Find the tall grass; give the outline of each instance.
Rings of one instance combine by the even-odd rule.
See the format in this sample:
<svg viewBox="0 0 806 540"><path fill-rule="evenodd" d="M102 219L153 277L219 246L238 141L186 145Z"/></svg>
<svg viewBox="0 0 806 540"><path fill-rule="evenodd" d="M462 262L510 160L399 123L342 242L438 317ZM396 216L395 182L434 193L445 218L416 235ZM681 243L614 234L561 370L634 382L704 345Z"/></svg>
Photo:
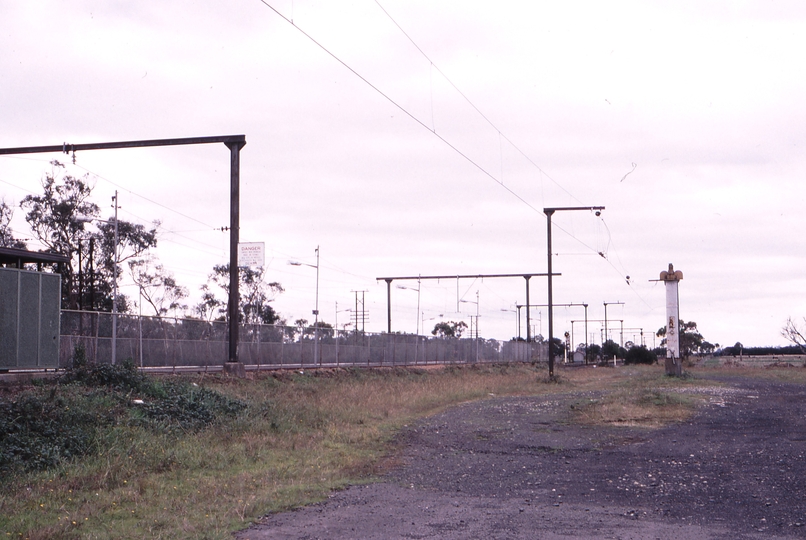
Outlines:
<svg viewBox="0 0 806 540"><path fill-rule="evenodd" d="M0 480L0 538L225 538L266 513L286 509L327 498L328 493L352 483L367 482L381 472L394 451L393 438L402 426L461 402L510 395L528 395L579 390L614 390L613 398L604 398L595 406L579 406L579 420L594 423L621 421L651 424L647 419L669 407L669 394L658 389L673 384L693 384L664 380L657 366L645 368L563 370L560 384L545 384L545 368L517 365L426 369L342 370L256 374L245 380L211 375L153 381L152 394L143 396L144 405L163 410L169 405L156 405L160 392L175 386L191 387L211 403L245 404L207 423L205 429L169 422L158 429L135 414L130 403L137 393L128 389L127 400L111 399L119 415L96 430L92 452L63 461L58 466L42 471L19 472ZM615 408L619 402L628 403L632 411L602 412L605 406ZM184 414L187 403L174 399L179 414ZM651 411L642 421L637 410Z"/></svg>
<svg viewBox="0 0 806 540"><path fill-rule="evenodd" d="M524 394L557 389L536 383L538 373L529 366L489 367L427 370L348 370L260 375L244 380L212 376L158 380L157 388L170 388L174 385L197 385L200 393L215 391L247 406L236 416L226 416L202 431L174 424L172 429L155 429L117 399L108 397L122 415L97 428L92 451L82 457L63 460L59 466L42 471L17 472L0 480L0 536L23 538L224 538L267 512L289 508L325 498L330 491L352 483L367 481L379 472L396 430L402 425L456 403L498 395ZM156 398L144 395L140 411ZM185 412L190 406L173 403ZM97 402L85 401L84 406L98 406ZM88 390L86 396L98 395L98 391ZM32 392L52 392L46 388ZM139 397L129 389L129 397Z"/></svg>

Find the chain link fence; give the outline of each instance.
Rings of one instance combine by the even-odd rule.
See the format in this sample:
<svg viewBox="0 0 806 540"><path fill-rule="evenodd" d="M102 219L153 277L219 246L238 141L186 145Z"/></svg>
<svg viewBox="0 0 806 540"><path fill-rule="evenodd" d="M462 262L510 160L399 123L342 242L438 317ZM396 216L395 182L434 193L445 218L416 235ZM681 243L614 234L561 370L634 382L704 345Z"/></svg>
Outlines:
<svg viewBox="0 0 806 540"><path fill-rule="evenodd" d="M317 336L313 328L266 325L241 325L239 331L239 361L260 368L289 368L351 366L407 366L437 364L466 364L488 362L531 362L547 359L547 344L483 339L425 337L413 335L338 331L326 328L320 329ZM226 322L117 314L116 363L130 359L143 368L221 367L228 359L228 326ZM89 362L108 363L112 358L112 313L63 310L61 314L60 367L69 367L76 347L82 346Z"/></svg>

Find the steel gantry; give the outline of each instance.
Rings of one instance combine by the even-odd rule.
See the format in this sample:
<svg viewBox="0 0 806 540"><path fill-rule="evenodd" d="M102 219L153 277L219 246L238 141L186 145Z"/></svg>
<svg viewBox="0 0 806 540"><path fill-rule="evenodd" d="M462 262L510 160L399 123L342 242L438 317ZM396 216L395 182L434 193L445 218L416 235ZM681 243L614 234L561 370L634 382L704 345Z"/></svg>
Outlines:
<svg viewBox="0 0 806 540"><path fill-rule="evenodd" d="M0 148L0 155L40 153L62 153L75 155L77 151L188 145L224 143L230 151L230 280L228 310L229 324L229 352L226 367L238 366L233 369L240 374L243 370L238 360L238 328L239 284L237 263L239 234L239 201L240 151L246 143L245 135L218 136L141 140L81 144L63 143L59 145L9 148Z"/></svg>
<svg viewBox="0 0 806 540"><path fill-rule="evenodd" d="M531 277L548 277L549 273L521 273L519 274L488 274L466 275L414 276L378 277L375 281L385 281L387 285L387 305L388 333L392 334L391 311L391 285L394 280L428 280L457 279L457 297L458 295L458 281L461 279L508 278L518 277L526 279L526 305L529 305L530 289L529 285ZM531 342L530 315L527 307L527 342ZM562 274L557 273L553 276L559 276Z"/></svg>

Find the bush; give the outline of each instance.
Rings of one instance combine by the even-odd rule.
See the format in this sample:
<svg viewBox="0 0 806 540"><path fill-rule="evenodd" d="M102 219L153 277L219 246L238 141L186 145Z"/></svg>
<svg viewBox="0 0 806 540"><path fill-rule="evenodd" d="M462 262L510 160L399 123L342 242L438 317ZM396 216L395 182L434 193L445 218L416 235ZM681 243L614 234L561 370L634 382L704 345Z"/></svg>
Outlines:
<svg viewBox="0 0 806 540"><path fill-rule="evenodd" d="M632 346L626 353L624 359L624 364L655 364L658 360L657 355L643 346Z"/></svg>
<svg viewBox="0 0 806 540"><path fill-rule="evenodd" d="M245 403L187 381L179 380L167 381L142 374L130 360L118 365L87 363L83 349L76 347L72 367L56 381L50 381L15 396L10 400L0 398L0 485L13 477L14 473L44 470L85 455L104 450L104 439L114 426L139 427L159 432L200 431L224 417L235 417L247 407Z"/></svg>
<svg viewBox="0 0 806 540"><path fill-rule="evenodd" d="M79 345L75 348L72 361L72 366L60 377L59 382L64 384L79 383L89 387L108 387L124 391L133 391L151 394L152 381L139 372L133 361L129 359L120 364L92 364L87 361L83 346Z"/></svg>

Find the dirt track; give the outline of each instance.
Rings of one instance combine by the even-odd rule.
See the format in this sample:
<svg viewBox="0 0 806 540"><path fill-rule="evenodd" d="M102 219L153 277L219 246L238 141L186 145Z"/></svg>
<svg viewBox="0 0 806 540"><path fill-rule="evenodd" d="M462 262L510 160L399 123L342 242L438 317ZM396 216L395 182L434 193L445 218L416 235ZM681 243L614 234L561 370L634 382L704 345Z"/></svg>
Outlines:
<svg viewBox="0 0 806 540"><path fill-rule="evenodd" d="M392 471L382 483L354 487L334 494L328 501L292 512L267 516L261 523L236 535L239 539L494 538L506 539L549 538L693 539L776 538L806 538L806 389L801 385L714 376L726 385L710 388L710 403L689 422L654 430L621 427L593 428L567 423L571 405L593 397L582 393L522 398L499 398L459 406L410 428L401 435L401 466Z"/></svg>

